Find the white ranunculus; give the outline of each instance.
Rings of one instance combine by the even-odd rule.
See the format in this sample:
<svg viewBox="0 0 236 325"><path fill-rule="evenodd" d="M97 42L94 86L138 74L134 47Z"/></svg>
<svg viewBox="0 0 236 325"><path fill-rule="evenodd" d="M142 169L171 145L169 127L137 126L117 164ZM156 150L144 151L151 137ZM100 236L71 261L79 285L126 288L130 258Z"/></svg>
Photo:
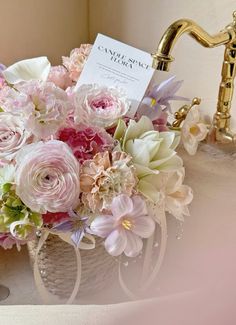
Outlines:
<svg viewBox="0 0 236 325"><path fill-rule="evenodd" d="M51 140L47 142L40 142L28 145L20 150L16 158L16 193L25 205L35 212L43 213L50 212L66 212L71 209L76 208L79 203L80 188L79 167L79 163L66 143L56 140Z"/></svg>
<svg viewBox="0 0 236 325"><path fill-rule="evenodd" d="M184 147L186 150L190 155L194 155L196 153L199 142L205 139L207 135L208 131L207 126L203 123L200 122L200 116L199 111L197 107L193 107L189 112L183 124L181 131L181 137Z"/></svg>
<svg viewBox="0 0 236 325"><path fill-rule="evenodd" d="M35 80L39 80L46 81L48 77L50 71L51 65L47 57L43 56L42 57L38 57L24 60L17 62L5 69L2 73L4 77L9 84L16 84L23 81Z"/></svg>
<svg viewBox="0 0 236 325"><path fill-rule="evenodd" d="M99 86L95 84L90 84L86 85L83 85L76 90L74 97L75 112L74 116L76 124L80 122L101 127L110 127L120 118L126 115L130 107L130 103L127 99L126 95L120 90L116 88L103 86Z"/></svg>
<svg viewBox="0 0 236 325"><path fill-rule="evenodd" d="M26 130L25 128L23 119L19 116L9 114L11 113L0 112L0 160L6 161L10 161L15 158L16 154L21 148L29 143L32 139L32 133Z"/></svg>

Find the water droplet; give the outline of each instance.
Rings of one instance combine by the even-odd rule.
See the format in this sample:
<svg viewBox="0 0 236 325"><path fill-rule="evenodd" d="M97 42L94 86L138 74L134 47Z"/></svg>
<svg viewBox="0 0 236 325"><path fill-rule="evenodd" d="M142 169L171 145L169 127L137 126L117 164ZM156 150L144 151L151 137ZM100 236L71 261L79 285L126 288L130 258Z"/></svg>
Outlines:
<svg viewBox="0 0 236 325"><path fill-rule="evenodd" d="M155 248L159 246L159 243L157 242L155 242L154 245Z"/></svg>
<svg viewBox="0 0 236 325"><path fill-rule="evenodd" d="M129 265L129 262L127 261L122 264L126 267Z"/></svg>

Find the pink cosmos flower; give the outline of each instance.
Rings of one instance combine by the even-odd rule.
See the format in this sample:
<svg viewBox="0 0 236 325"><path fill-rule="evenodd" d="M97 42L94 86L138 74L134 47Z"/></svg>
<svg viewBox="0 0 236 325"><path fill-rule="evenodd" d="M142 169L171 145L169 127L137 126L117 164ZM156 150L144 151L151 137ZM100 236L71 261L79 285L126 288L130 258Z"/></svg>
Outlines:
<svg viewBox="0 0 236 325"><path fill-rule="evenodd" d="M18 153L16 157L16 176L15 180L16 184L16 194L19 196L23 203L33 211L44 214L48 212L66 212L71 209L76 208L79 203L80 188L79 169L79 164L69 147L63 142L55 140L52 140L47 142L40 142L28 145L22 148Z"/></svg>
<svg viewBox="0 0 236 325"><path fill-rule="evenodd" d="M92 45L88 44L83 44L79 47L81 48L76 48L72 50L69 57L62 57L63 63L63 64L67 69L69 73L70 78L74 81L78 80L81 73L89 55L92 48Z"/></svg>
<svg viewBox="0 0 236 325"><path fill-rule="evenodd" d="M122 117L126 115L130 107L130 104L126 96L122 90L112 87L100 86L96 84L90 84L86 85L79 87L74 97L75 114L74 118L76 123L92 124L103 128L112 127L117 120Z"/></svg>
<svg viewBox="0 0 236 325"><path fill-rule="evenodd" d="M65 90L69 87L72 86L72 81L69 76L69 72L67 71L65 67L61 66L55 66L51 67L48 79L49 82L53 82L56 86L64 90Z"/></svg>
<svg viewBox="0 0 236 325"><path fill-rule="evenodd" d="M96 127L91 127L83 125L80 125L74 128L69 127L59 130L58 135L58 139L68 144L68 145L72 150L75 156L81 163L86 160L91 159L99 152L102 152L112 148L114 142L112 138L104 129Z"/></svg>
<svg viewBox="0 0 236 325"><path fill-rule="evenodd" d="M94 221L91 223L90 228L93 234L105 238L105 247L110 255L117 256L124 252L127 257L134 257L138 255L142 249L143 245L142 238L149 238L153 233L155 228L155 224L152 218L148 216L145 201L139 196L134 196L131 198L123 194L114 198L111 205L111 211L112 215L104 215L96 217Z"/></svg>

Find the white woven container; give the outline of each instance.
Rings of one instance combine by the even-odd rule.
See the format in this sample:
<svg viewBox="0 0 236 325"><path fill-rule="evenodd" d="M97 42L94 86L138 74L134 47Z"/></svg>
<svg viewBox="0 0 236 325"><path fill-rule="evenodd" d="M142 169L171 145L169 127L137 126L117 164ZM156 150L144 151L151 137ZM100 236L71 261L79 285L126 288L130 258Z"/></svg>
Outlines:
<svg viewBox="0 0 236 325"><path fill-rule="evenodd" d="M49 292L61 298L68 298L72 292L76 280L77 268L75 252L72 246L59 238L58 236L50 234L48 238L39 253L38 260L38 267L44 284ZM96 248L89 250L80 250L81 255L82 269L81 283L78 295L83 296L93 293L106 288L110 283L116 273L117 263L105 250L102 239L96 237ZM35 258L35 254L38 242L38 239L28 242L28 248L31 264L33 266Z"/></svg>

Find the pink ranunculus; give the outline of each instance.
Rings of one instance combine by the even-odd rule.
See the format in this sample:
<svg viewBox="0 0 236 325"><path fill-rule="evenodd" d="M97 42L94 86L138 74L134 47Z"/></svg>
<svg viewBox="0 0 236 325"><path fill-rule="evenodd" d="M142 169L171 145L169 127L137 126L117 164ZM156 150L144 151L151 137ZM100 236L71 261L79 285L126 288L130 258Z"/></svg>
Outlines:
<svg viewBox="0 0 236 325"><path fill-rule="evenodd" d="M81 163L86 160L91 159L99 152L102 152L112 148L114 143L112 138L104 129L96 127L92 127L83 125L79 125L76 127L69 127L59 130L58 135L58 139L68 144L68 145L72 150L75 156Z"/></svg>
<svg viewBox="0 0 236 325"><path fill-rule="evenodd" d="M72 86L72 81L69 76L69 72L67 71L65 67L61 66L55 66L51 67L48 79L49 82L53 82L56 86L64 90L65 90L69 87Z"/></svg>
<svg viewBox="0 0 236 325"><path fill-rule="evenodd" d="M16 156L16 194L19 196L23 203L33 211L44 214L48 212L67 212L72 208L76 208L79 203L80 188L79 169L79 164L68 145L58 140L51 140L47 142L40 142L28 145L21 149Z"/></svg>
<svg viewBox="0 0 236 325"><path fill-rule="evenodd" d="M122 194L114 198L111 205L111 215L103 215L96 217L90 226L91 232L96 235L105 238L105 247L110 255L117 256L124 252L127 257L135 257L141 252L143 245L142 238L147 238L151 236L155 229L155 222L148 214L146 205L143 199L139 196L130 197Z"/></svg>
<svg viewBox="0 0 236 325"><path fill-rule="evenodd" d="M8 114L10 113L0 112L0 157L1 161L11 161L16 155L19 150L26 145L34 141L33 140L32 133L26 130L25 128L23 119L19 116Z"/></svg>
<svg viewBox="0 0 236 325"><path fill-rule="evenodd" d="M89 55L92 48L92 45L88 44L83 44L79 47L81 48L76 48L72 50L69 57L62 57L63 63L63 64L67 69L69 73L70 78L74 81L78 80L81 73Z"/></svg>
<svg viewBox="0 0 236 325"><path fill-rule="evenodd" d="M82 122L82 123L95 125L101 127L109 127L113 126L116 121L120 118L126 115L130 107L130 103L127 98L125 94L120 89L111 87L101 86L94 84L90 84L86 85L82 85L77 91L74 98L75 112L75 122L78 123Z"/></svg>

